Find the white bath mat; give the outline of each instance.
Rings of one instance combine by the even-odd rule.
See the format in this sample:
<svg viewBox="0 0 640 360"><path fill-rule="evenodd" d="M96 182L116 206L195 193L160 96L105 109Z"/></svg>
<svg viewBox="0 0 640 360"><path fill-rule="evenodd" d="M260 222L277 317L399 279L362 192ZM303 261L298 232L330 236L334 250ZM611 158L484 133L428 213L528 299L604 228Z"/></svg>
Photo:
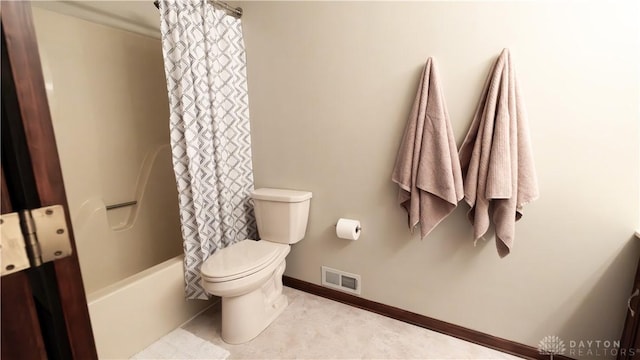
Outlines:
<svg viewBox="0 0 640 360"><path fill-rule="evenodd" d="M228 351L194 335L188 331L178 328L160 339L132 357L130 359L217 359L221 360L226 359L231 355Z"/></svg>

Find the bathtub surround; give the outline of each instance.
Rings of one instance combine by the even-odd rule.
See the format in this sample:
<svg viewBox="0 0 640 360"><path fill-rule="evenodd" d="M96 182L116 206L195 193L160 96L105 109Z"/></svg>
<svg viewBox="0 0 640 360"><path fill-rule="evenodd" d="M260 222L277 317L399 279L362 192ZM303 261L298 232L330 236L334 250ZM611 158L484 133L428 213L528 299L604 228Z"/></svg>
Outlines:
<svg viewBox="0 0 640 360"><path fill-rule="evenodd" d="M102 359L120 359L127 358L194 316L211 303L183 300L184 277L177 195L172 167L167 121L169 114L160 40L39 8L42 3L34 2L32 10L47 93L71 216L98 356ZM104 206L137 199L137 206L107 211Z"/></svg>
<svg viewBox="0 0 640 360"><path fill-rule="evenodd" d="M508 49L504 49L489 74L470 128L460 149L460 159L465 180L464 187L465 200L471 208L467 214L474 227L474 240L477 241L487 233L492 222L494 224L497 251L501 258L510 253L515 237L515 222L522 217L523 207L538 198L539 193L527 120L522 94L517 81L513 61Z"/></svg>
<svg viewBox="0 0 640 360"><path fill-rule="evenodd" d="M242 240L256 238L256 224L249 196L253 186L251 147L245 53L240 19L235 18L201 0L177 1L165 0L160 2L162 45L169 98L171 139L175 177L177 185L185 256L185 292L188 299L204 299L209 298L200 283L200 268L202 263L217 250Z"/></svg>
<svg viewBox="0 0 640 360"><path fill-rule="evenodd" d="M322 265L362 276L363 298L536 348L545 336L556 335L565 340L616 340L620 336L640 246L633 234L640 218L640 117L638 103L640 96L640 31L638 2L510 2L478 1L310 2L242 1L243 20L250 84L255 187L268 186L307 189L315 193L305 240L294 246L287 259L286 276L320 285ZM462 204L424 239L407 231L407 214L397 203L398 186L389 180L426 57L436 57L456 142L460 146L468 130L489 71L503 47L511 49L525 97L541 198L526 207L526 219L517 224L517 250L500 260L490 235L473 246L473 232L466 216L467 206ZM359 219L366 229L356 242L335 238L335 220L341 217Z"/></svg>
<svg viewBox="0 0 640 360"><path fill-rule="evenodd" d="M408 212L409 228L413 231L419 223L421 238L426 237L441 221L454 211L464 194L462 178L457 149L450 122L445 99L441 86L435 60L429 56L423 70L417 94L405 130L399 150L392 176L392 181L399 185L398 202Z"/></svg>
<svg viewBox="0 0 640 360"><path fill-rule="evenodd" d="M32 9L47 94L78 251L84 286L88 295L180 254L181 246L177 193L173 179L168 131L165 119L169 116L160 40L39 8L40 3L35 2ZM106 206L136 200L137 205L107 211Z"/></svg>

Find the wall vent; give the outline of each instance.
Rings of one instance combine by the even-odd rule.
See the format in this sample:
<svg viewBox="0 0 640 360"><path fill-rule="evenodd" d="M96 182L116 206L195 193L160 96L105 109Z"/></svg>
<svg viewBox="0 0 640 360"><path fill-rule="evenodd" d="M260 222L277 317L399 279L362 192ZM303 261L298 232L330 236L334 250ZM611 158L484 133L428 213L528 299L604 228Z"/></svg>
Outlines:
<svg viewBox="0 0 640 360"><path fill-rule="evenodd" d="M361 279L360 275L353 274L323 266L322 267L322 285L327 287L354 294L361 295Z"/></svg>

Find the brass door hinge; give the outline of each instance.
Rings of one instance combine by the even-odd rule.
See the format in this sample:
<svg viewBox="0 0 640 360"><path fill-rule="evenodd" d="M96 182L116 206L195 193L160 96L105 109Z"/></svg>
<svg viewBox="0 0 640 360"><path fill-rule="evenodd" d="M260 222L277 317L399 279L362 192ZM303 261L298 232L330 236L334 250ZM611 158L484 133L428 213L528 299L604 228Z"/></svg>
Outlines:
<svg viewBox="0 0 640 360"><path fill-rule="evenodd" d="M32 266L36 267L44 263L72 255L72 248L66 222L65 213L61 204L46 207L1 215L0 220L1 235L0 240L0 272L2 276L23 270Z"/></svg>

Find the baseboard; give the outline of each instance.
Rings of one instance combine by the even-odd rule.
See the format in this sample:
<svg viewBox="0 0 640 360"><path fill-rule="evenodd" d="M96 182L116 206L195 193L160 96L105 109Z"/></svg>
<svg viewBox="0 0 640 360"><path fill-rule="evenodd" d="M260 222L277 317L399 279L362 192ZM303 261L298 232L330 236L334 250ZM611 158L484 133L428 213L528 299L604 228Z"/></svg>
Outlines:
<svg viewBox="0 0 640 360"><path fill-rule="evenodd" d="M369 300L311 283L286 276L282 276L284 285L296 289L312 294L376 313L385 316L417 326L451 336L480 345L517 356L532 359L549 360L549 355L541 355L537 348L501 338L425 316L380 303ZM552 359L565 360L574 360L569 357L561 355L554 355Z"/></svg>

